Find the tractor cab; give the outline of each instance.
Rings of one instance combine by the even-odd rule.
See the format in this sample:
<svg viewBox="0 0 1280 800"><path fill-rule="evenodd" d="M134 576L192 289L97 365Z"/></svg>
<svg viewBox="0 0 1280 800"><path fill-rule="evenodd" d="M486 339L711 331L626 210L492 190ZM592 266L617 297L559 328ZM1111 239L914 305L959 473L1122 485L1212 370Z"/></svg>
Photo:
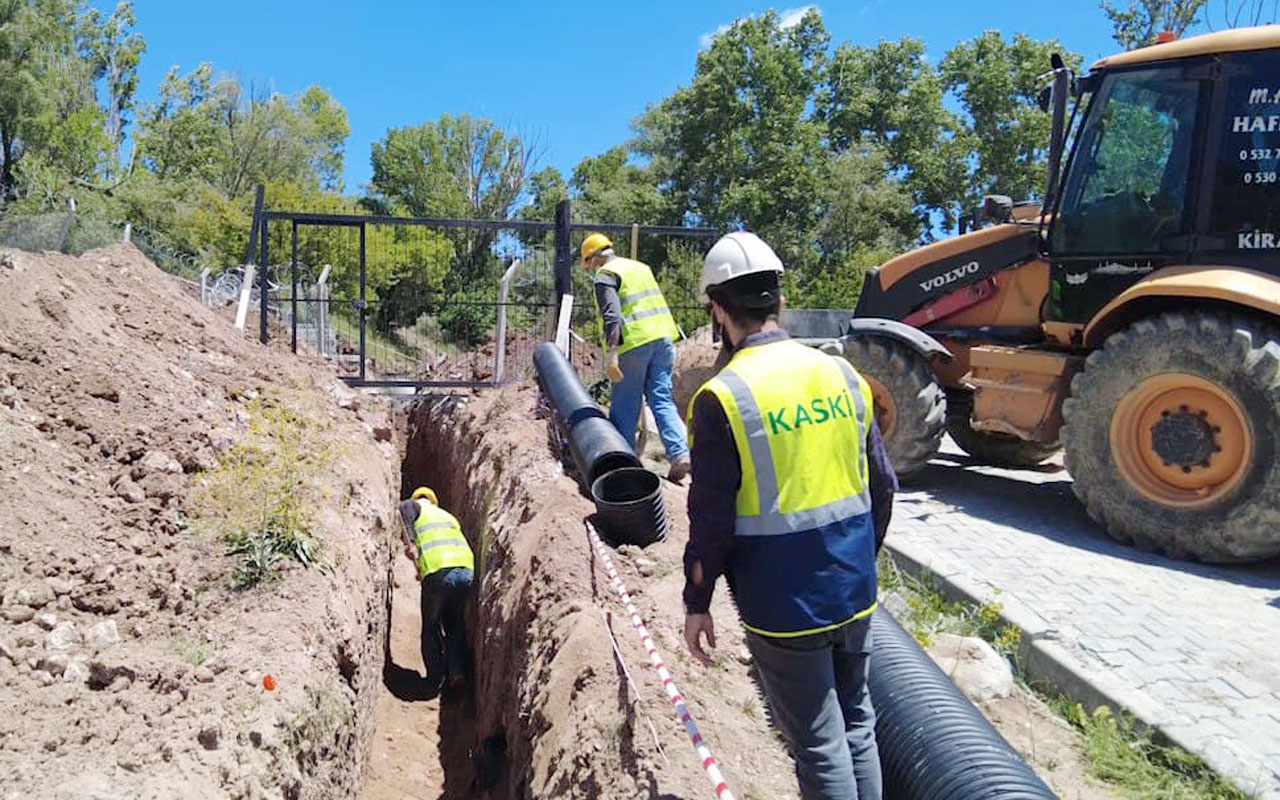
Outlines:
<svg viewBox="0 0 1280 800"><path fill-rule="evenodd" d="M1280 29L1273 27L1242 31L1229 31L1134 51L1100 61L1077 85L1079 120L1058 196L1051 198L1053 214L1047 225L1046 255L1052 267L1048 320L1086 325L1125 289L1163 268L1197 264L1236 265L1280 275L1280 186L1275 182L1280 161L1280 50L1251 48L1263 43L1280 47Z"/></svg>

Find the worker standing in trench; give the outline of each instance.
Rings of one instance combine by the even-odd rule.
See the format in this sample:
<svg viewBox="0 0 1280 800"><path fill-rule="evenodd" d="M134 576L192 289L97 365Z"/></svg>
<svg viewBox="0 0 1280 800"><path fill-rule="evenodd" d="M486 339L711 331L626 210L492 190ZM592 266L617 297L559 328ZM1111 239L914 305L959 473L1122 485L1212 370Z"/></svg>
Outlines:
<svg viewBox="0 0 1280 800"><path fill-rule="evenodd" d="M775 721L789 745L805 800L881 800L881 774L874 732L875 715L867 687L871 615L877 600L876 553L886 531L897 483L875 425L870 387L847 362L790 340L779 324L781 261L767 244L747 231L722 236L705 257L700 285L734 355L720 372L700 388L691 404L692 480L689 496L690 538L685 550L685 639L692 654L704 664L712 664L702 645L716 646L709 606L716 578L724 573L736 600L750 650Z"/></svg>
<svg viewBox="0 0 1280 800"><path fill-rule="evenodd" d="M672 374L675 359L674 342L681 335L649 266L639 261L618 257L610 240L601 233L591 233L582 243L581 256L583 268L594 272L593 282L598 309L603 323L604 347L608 354L607 372L612 383L609 419L633 447L642 408L642 397L646 397L653 412L670 466L668 479L679 484L688 473L690 465L685 426L672 397Z"/></svg>
<svg viewBox="0 0 1280 800"><path fill-rule="evenodd" d="M399 506L407 542L405 552L416 564L421 587L421 647L429 693L432 697L445 687L456 688L466 683L469 671L464 612L474 575L474 556L457 519L439 506L435 492L427 487L420 487Z"/></svg>

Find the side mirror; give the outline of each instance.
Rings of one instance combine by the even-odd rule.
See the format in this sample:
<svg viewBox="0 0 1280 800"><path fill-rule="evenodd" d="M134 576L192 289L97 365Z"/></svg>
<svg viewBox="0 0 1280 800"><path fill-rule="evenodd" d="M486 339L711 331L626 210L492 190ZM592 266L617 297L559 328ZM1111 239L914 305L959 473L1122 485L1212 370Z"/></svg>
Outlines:
<svg viewBox="0 0 1280 800"><path fill-rule="evenodd" d="M984 218L998 224L1013 221L1013 202L1010 197L1001 195L986 195L983 200L982 214Z"/></svg>
<svg viewBox="0 0 1280 800"><path fill-rule="evenodd" d="M1037 93L1036 102L1042 112L1049 112L1052 96L1052 86L1045 86Z"/></svg>

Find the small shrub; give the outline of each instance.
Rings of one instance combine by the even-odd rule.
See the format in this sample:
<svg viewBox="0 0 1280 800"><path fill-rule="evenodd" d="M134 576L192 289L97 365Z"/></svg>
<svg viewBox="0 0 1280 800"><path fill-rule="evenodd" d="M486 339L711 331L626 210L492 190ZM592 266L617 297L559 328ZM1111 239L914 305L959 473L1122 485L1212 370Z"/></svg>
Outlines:
<svg viewBox="0 0 1280 800"><path fill-rule="evenodd" d="M235 589L243 589L274 580L285 560L293 560L307 567L323 563L322 543L310 533L310 506L323 497L321 476L332 459L332 446L325 427L283 406L258 399L249 404L243 436L221 456L218 466L204 474L191 495L195 531L220 538L237 561L230 578Z"/></svg>
<svg viewBox="0 0 1280 800"><path fill-rule="evenodd" d="M481 343L496 323L496 306L484 302L483 298L475 297L464 294L455 298L441 309L438 315L439 323L446 340L459 345L473 346Z"/></svg>

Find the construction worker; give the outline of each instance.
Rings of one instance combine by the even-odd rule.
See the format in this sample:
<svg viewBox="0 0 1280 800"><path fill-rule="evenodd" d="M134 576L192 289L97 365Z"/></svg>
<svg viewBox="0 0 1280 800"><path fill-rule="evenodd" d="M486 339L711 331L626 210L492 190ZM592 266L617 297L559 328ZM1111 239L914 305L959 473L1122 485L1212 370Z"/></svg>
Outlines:
<svg viewBox="0 0 1280 800"><path fill-rule="evenodd" d="M407 544L405 552L416 564L421 587L421 647L431 697L445 686L458 687L466 682L469 670L464 611L474 574L474 556L455 517L440 507L435 492L427 487L420 487L412 493L411 499L401 502L400 508Z"/></svg>
<svg viewBox="0 0 1280 800"><path fill-rule="evenodd" d="M642 397L647 398L655 418L670 466L667 478L678 483L688 474L690 466L685 425L672 398L672 374L675 358L673 342L679 337L679 330L649 266L641 262L616 256L610 239L599 233L591 233L582 243L581 256L583 268L594 272L593 281L597 305L603 322L604 348L608 353L608 371L611 381L610 420L633 446L642 408Z"/></svg>
<svg viewBox="0 0 1280 800"><path fill-rule="evenodd" d="M714 625L709 607L716 578L724 573L737 603L750 651L774 717L792 752L803 798L880 800L881 776L874 731L875 715L866 684L870 646L870 616L876 605L876 551L888 524L896 481L875 425L870 387L848 362L791 340L779 325L781 260L765 242L747 231L722 236L705 257L700 286L733 354L723 369L700 388L691 404L692 480L688 501L691 535L685 551L685 638L692 655L705 664L712 663L703 646L715 647Z"/></svg>

